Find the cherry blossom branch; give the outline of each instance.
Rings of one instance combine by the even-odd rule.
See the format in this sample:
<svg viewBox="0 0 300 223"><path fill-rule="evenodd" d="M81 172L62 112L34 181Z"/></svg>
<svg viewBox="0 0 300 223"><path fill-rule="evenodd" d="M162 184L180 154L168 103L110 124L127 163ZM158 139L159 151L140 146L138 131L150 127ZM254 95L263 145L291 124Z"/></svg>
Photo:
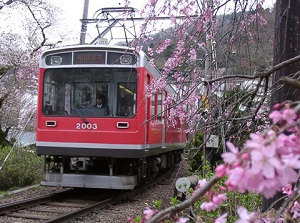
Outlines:
<svg viewBox="0 0 300 223"><path fill-rule="evenodd" d="M187 208L193 204L194 203L208 191L221 179L216 176L213 176L204 186L194 192L192 196L188 198L184 201L181 203L163 210L158 213L152 218L148 221L145 223L156 223L161 221L167 218L174 213L176 213Z"/></svg>

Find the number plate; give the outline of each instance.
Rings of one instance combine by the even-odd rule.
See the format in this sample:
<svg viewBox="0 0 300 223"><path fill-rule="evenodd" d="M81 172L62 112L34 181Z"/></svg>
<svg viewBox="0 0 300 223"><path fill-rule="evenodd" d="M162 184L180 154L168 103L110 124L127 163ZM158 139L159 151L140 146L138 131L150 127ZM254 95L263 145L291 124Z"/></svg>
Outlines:
<svg viewBox="0 0 300 223"><path fill-rule="evenodd" d="M76 123L76 129L79 130L87 130L85 129L90 130L97 130L98 128L98 127L97 123Z"/></svg>

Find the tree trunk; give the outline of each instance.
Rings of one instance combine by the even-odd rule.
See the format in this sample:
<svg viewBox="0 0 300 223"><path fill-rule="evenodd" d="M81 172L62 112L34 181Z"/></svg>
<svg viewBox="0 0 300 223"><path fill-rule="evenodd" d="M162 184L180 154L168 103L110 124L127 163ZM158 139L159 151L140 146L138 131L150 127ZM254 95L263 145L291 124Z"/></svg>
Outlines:
<svg viewBox="0 0 300 223"><path fill-rule="evenodd" d="M277 65L279 63L287 60L300 54L300 0L276 0L275 36L274 43L274 48L273 65ZM294 100L292 101L300 100L300 94L299 90L289 86L282 86L278 82L281 77L284 76L294 77L295 79L299 78L300 76L297 72L300 71L300 62L298 62L285 67L278 71L273 75L273 83L274 89L271 98L271 109L277 103L282 102L286 100ZM294 76L296 74L296 78Z"/></svg>
<svg viewBox="0 0 300 223"><path fill-rule="evenodd" d="M10 128L10 127L5 129L5 131L2 130L1 119L1 115L0 118L0 148L4 146L6 146L10 145L9 141L6 139L8 132ZM0 98L0 112L1 114L1 109L4 101L8 96L8 94L6 94Z"/></svg>
<svg viewBox="0 0 300 223"><path fill-rule="evenodd" d="M300 0L277 0L276 2L275 33L274 46L273 65L277 65L279 63L287 60L300 54ZM300 100L300 94L299 90L290 86L280 84L279 79L284 76L293 77L291 78L298 79L300 76L297 72L300 71L300 61L283 68L275 73L272 80L273 84L273 89L271 97L271 111L276 103L280 103L287 100L295 101ZM272 204L282 197L282 193L278 193L271 199L263 199L263 211L264 211L271 207ZM281 206L282 202L276 202L273 208L277 209Z"/></svg>

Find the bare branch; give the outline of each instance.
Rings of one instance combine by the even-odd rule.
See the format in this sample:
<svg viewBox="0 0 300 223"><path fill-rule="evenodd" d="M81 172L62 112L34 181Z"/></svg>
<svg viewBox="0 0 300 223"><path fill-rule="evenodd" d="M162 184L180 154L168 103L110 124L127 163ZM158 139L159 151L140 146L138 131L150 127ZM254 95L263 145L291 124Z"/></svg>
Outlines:
<svg viewBox="0 0 300 223"><path fill-rule="evenodd" d="M0 6L0 10L4 8L6 6L10 5L18 0L9 0L6 2L1 4Z"/></svg>
<svg viewBox="0 0 300 223"><path fill-rule="evenodd" d="M48 24L43 27L39 21L36 17L35 14L29 5L25 2L23 2L28 9L34 20L38 26L39 30L40 29L42 36L42 40L39 46L38 46L34 49L32 51L31 55L32 55L41 48L43 47L46 42L47 38L46 39L45 29L51 26L52 25Z"/></svg>
<svg viewBox="0 0 300 223"><path fill-rule="evenodd" d="M293 87L297 89L300 89L300 81L295 79L290 78L286 76L282 76L279 80L279 84L280 83L287 85L291 87Z"/></svg>
<svg viewBox="0 0 300 223"><path fill-rule="evenodd" d="M300 61L300 55L296 56L292 58L282 62L274 66L270 69L264 72L259 72L254 75L257 77L268 77L273 73L280 69L296 62Z"/></svg>

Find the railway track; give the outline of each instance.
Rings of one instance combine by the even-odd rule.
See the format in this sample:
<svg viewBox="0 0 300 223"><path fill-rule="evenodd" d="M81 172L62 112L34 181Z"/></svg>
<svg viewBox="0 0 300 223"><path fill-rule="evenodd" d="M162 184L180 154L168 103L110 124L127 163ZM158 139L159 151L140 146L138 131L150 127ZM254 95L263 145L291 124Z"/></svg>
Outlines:
<svg viewBox="0 0 300 223"><path fill-rule="evenodd" d="M148 184L131 191L108 190L94 189L71 189L67 191L57 193L33 198L21 201L11 203L0 206L0 218L4 217L7 218L7 222L24 222L28 220L32 220L32 222L45 223L67 222L92 212L97 209L102 209L117 202L133 196L161 181L171 172L171 170Z"/></svg>
<svg viewBox="0 0 300 223"><path fill-rule="evenodd" d="M98 190L84 189L73 189L68 191L43 196L29 199L0 206L0 215L5 217L14 219L18 218L23 221L25 219L31 219L36 220L33 222L47 222L51 223L58 222L65 222L74 219L79 216L92 212L93 210L103 208L109 205L130 195L131 191L126 192L118 191Z"/></svg>

